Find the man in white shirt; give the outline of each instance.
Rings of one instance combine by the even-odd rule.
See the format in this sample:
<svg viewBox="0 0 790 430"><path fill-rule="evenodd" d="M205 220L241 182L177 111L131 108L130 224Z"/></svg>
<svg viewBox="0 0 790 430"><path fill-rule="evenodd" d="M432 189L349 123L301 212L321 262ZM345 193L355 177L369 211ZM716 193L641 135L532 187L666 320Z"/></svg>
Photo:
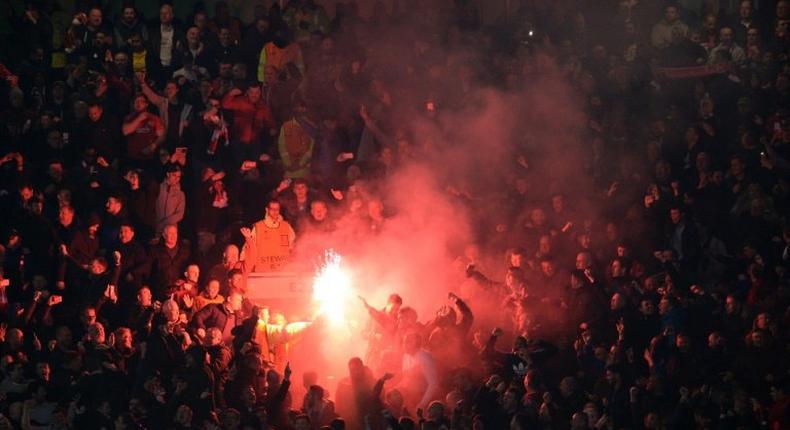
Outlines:
<svg viewBox="0 0 790 430"><path fill-rule="evenodd" d="M402 361L402 373L399 387L404 396L406 403L415 409L419 408L425 410L431 401L440 398L441 394L437 369L435 361L431 354L422 348L422 339L419 333L413 332L406 335L403 341L404 353Z"/></svg>
<svg viewBox="0 0 790 430"><path fill-rule="evenodd" d="M180 59L177 54L177 50L179 42L183 36L183 32L174 20L174 13L173 8L170 4L161 5L159 16L159 23L149 30L149 50L153 55L152 68L149 73L159 85L163 84L166 80L171 78L174 71L180 68Z"/></svg>
<svg viewBox="0 0 790 430"><path fill-rule="evenodd" d="M745 51L734 41L735 34L732 28L728 27L722 27L720 30L719 44L711 50L708 60L709 64L715 64L722 61L726 56L720 59L720 52L729 52L731 56L732 62L739 63L746 59Z"/></svg>
<svg viewBox="0 0 790 430"><path fill-rule="evenodd" d="M160 36L161 34L159 56L160 62L163 67L170 67L172 62L174 47L175 49L175 30L173 26L173 10L171 5L166 4L161 6L160 11Z"/></svg>
<svg viewBox="0 0 790 430"><path fill-rule="evenodd" d="M677 5L670 4L665 7L665 14L663 19L653 26L651 33L651 43L654 48L658 50L663 50L670 46L673 39L673 34L677 34L684 35L688 34L688 26L680 20L680 14Z"/></svg>

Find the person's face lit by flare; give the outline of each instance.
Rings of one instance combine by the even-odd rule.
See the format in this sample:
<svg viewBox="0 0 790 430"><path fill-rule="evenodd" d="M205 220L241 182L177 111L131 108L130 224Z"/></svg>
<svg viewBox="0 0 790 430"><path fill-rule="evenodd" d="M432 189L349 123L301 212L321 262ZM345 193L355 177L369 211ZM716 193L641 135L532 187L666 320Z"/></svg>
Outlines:
<svg viewBox="0 0 790 430"><path fill-rule="evenodd" d="M119 230L119 238L122 244L126 244L132 241L134 237L134 231L132 227L128 225L122 225Z"/></svg>
<svg viewBox="0 0 790 430"><path fill-rule="evenodd" d="M95 323L97 318L96 311L96 310L92 308L87 308L89 309L84 310L82 316L82 320L83 324L87 326Z"/></svg>
<svg viewBox="0 0 790 430"><path fill-rule="evenodd" d="M621 277L625 275L625 268L624 268L622 263L618 260L614 260L611 264L611 269L612 277L614 278Z"/></svg>
<svg viewBox="0 0 790 430"><path fill-rule="evenodd" d="M206 295L211 299L215 298L218 294L220 289L220 284L218 280L211 280L208 284L206 288Z"/></svg>
<svg viewBox="0 0 790 430"><path fill-rule="evenodd" d="M235 245L232 244L227 246L223 254L223 262L228 266L232 266L236 264L239 260L239 248Z"/></svg>
<svg viewBox="0 0 790 430"><path fill-rule="evenodd" d="M277 202L270 202L267 206L267 213L271 219L279 219L280 217L280 204Z"/></svg>
<svg viewBox="0 0 790 430"><path fill-rule="evenodd" d="M544 235L540 237L538 246L539 248L539 252L543 255L547 255L551 253L552 245L551 238L552 237L548 235Z"/></svg>
<svg viewBox="0 0 790 430"><path fill-rule="evenodd" d="M247 97L250 103L257 103L261 98L261 89L260 87L256 85L257 86L251 86L247 91Z"/></svg>
<svg viewBox="0 0 790 430"><path fill-rule="evenodd" d="M67 227L71 225L73 221L74 217L74 209L69 206L64 206L59 209L59 214L58 214L60 225Z"/></svg>
<svg viewBox="0 0 790 430"><path fill-rule="evenodd" d="M139 304L143 306L150 306L152 303L152 294L149 288L145 287L144 287L139 290L139 291L137 296Z"/></svg>
<svg viewBox="0 0 790 430"><path fill-rule="evenodd" d="M105 208L108 214L112 215L116 215L120 213L122 209L122 201L116 197L108 197L105 204Z"/></svg>
<svg viewBox="0 0 790 430"><path fill-rule="evenodd" d="M167 83L164 90L165 96L169 99L173 99L178 95L179 89L177 84L172 82L168 82L170 83Z"/></svg>
<svg viewBox="0 0 790 430"><path fill-rule="evenodd" d="M234 273L234 275L230 277L229 281L229 285L232 290L243 291L245 286L244 283L244 277L242 274L238 273Z"/></svg>
<svg viewBox="0 0 790 430"><path fill-rule="evenodd" d="M142 95L137 97L134 100L134 108L135 112L140 113L146 111L148 107L148 103L147 99L143 96Z"/></svg>
<svg viewBox="0 0 790 430"><path fill-rule="evenodd" d="M169 226L164 229L163 236L165 244L168 248L172 248L176 246L178 242L178 229L174 226Z"/></svg>
<svg viewBox="0 0 790 430"><path fill-rule="evenodd" d="M523 259L523 255L515 253L511 253L509 261L511 267L522 267Z"/></svg>
<svg viewBox="0 0 790 430"><path fill-rule="evenodd" d="M169 300L162 305L161 311L163 315L168 323L176 323L179 319L179 310L178 306L175 301Z"/></svg>
<svg viewBox="0 0 790 430"><path fill-rule="evenodd" d="M293 185L293 192L297 199L305 199L308 193L308 188L307 184L303 183L298 183Z"/></svg>
<svg viewBox="0 0 790 430"><path fill-rule="evenodd" d="M310 212L313 219L319 222L325 220L328 212L326 204L322 202L318 201L312 203Z"/></svg>
<svg viewBox="0 0 790 430"><path fill-rule="evenodd" d="M182 175L180 171L174 171L172 172L168 172L166 178L167 184L168 186L172 186L179 185Z"/></svg>
<svg viewBox="0 0 790 430"><path fill-rule="evenodd" d="M187 269L185 273L186 280L194 284L198 282L200 274L200 270L198 265L194 264L192 264L187 267Z"/></svg>
<svg viewBox="0 0 790 430"><path fill-rule="evenodd" d="M88 111L88 115L90 120L94 122L96 122L100 120L103 112L103 108L99 105L90 105Z"/></svg>
<svg viewBox="0 0 790 430"><path fill-rule="evenodd" d="M221 343L222 341L222 331L215 327L210 329L207 332L207 343L210 345L217 345Z"/></svg>
<svg viewBox="0 0 790 430"><path fill-rule="evenodd" d="M552 277L555 275L556 271L554 265L554 263L550 261L542 261L540 264L541 272L547 277Z"/></svg>
<svg viewBox="0 0 790 430"><path fill-rule="evenodd" d="M133 345L133 339L131 331L127 327L118 331L116 337L116 348L123 350L128 350L132 349Z"/></svg>
<svg viewBox="0 0 790 430"><path fill-rule="evenodd" d="M106 264L103 260L96 258L91 261L90 268L91 273L96 276L102 275L107 269L107 265Z"/></svg>

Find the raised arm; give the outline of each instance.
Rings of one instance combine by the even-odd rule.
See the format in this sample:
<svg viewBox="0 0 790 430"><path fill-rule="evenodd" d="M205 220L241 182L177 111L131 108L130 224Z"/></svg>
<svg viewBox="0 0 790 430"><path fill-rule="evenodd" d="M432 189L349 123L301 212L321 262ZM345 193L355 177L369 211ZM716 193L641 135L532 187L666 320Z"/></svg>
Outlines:
<svg viewBox="0 0 790 430"><path fill-rule="evenodd" d="M266 327L267 332L272 345L280 344L288 342L294 339L311 326L312 323L308 322L294 322L286 325L267 324Z"/></svg>
<svg viewBox="0 0 790 430"><path fill-rule="evenodd" d="M165 98L154 91L148 84L145 80L140 80L140 84L142 92L149 101L156 106L161 109L161 107L165 100Z"/></svg>
<svg viewBox="0 0 790 430"><path fill-rule="evenodd" d="M221 104L224 109L232 110L236 110L239 106L239 102L235 99L242 94L241 90L237 88L233 88L225 94L225 95L222 99Z"/></svg>
<svg viewBox="0 0 790 430"><path fill-rule="evenodd" d="M366 309L369 315L374 322L381 327L386 330L394 330L394 327L392 319L390 319L384 311L375 308L369 305L365 299L361 296L359 297Z"/></svg>
<svg viewBox="0 0 790 430"><path fill-rule="evenodd" d="M473 314L471 310L465 302L453 293L449 293L449 297L454 306L460 315L461 316L460 321L455 325L465 334L468 332L472 325L474 318Z"/></svg>
<svg viewBox="0 0 790 430"><path fill-rule="evenodd" d="M243 227L239 230L245 239L245 242L240 253L241 257L242 265L245 274L252 271L257 261L257 257L256 234L254 227L252 228Z"/></svg>
<svg viewBox="0 0 790 430"><path fill-rule="evenodd" d="M504 286L502 283L494 281L490 279L476 269L474 265L467 266L466 273L467 277L475 280L482 288L496 292L501 292Z"/></svg>
<svg viewBox="0 0 790 430"><path fill-rule="evenodd" d="M496 327L492 332L489 338L483 346L480 352L480 356L484 359L493 360L499 360L503 358L506 354L500 352L496 350L496 343L499 338L503 333L502 329Z"/></svg>
<svg viewBox="0 0 790 430"><path fill-rule="evenodd" d="M148 112L142 112L133 118L129 118L123 123L122 128L122 132L125 137L135 132L136 129L140 127L143 123L150 115Z"/></svg>

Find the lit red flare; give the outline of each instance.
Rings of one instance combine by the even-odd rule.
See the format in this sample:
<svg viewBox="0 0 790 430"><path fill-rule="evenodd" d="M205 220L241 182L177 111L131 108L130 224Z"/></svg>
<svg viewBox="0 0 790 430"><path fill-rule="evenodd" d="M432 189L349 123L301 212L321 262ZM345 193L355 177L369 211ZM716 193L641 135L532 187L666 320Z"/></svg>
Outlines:
<svg viewBox="0 0 790 430"><path fill-rule="evenodd" d="M347 325L346 308L354 299L351 277L341 266L342 257L332 250L325 251L323 264L319 268L315 276L313 284L313 301L316 307L316 316L325 318L330 325L337 326Z"/></svg>

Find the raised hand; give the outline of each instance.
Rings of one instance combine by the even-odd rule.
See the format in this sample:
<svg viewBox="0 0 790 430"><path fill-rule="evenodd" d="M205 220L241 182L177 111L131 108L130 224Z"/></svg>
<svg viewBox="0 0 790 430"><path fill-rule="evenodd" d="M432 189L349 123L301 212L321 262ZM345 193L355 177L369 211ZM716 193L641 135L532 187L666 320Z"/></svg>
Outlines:
<svg viewBox="0 0 790 430"><path fill-rule="evenodd" d="M277 193L281 192L289 187L292 181L292 180L288 178L284 178L280 183L277 188Z"/></svg>
<svg viewBox="0 0 790 430"><path fill-rule="evenodd" d="M362 301L363 305L367 308L371 308L371 307L367 301L363 296L359 295L357 297Z"/></svg>
<svg viewBox="0 0 790 430"><path fill-rule="evenodd" d="M110 299L113 303L117 303L118 302L117 287L114 285L110 285Z"/></svg>
<svg viewBox="0 0 790 430"><path fill-rule="evenodd" d="M290 363L288 362L284 370L284 379L286 380L290 380L290 377L292 373L292 371L290 367Z"/></svg>

